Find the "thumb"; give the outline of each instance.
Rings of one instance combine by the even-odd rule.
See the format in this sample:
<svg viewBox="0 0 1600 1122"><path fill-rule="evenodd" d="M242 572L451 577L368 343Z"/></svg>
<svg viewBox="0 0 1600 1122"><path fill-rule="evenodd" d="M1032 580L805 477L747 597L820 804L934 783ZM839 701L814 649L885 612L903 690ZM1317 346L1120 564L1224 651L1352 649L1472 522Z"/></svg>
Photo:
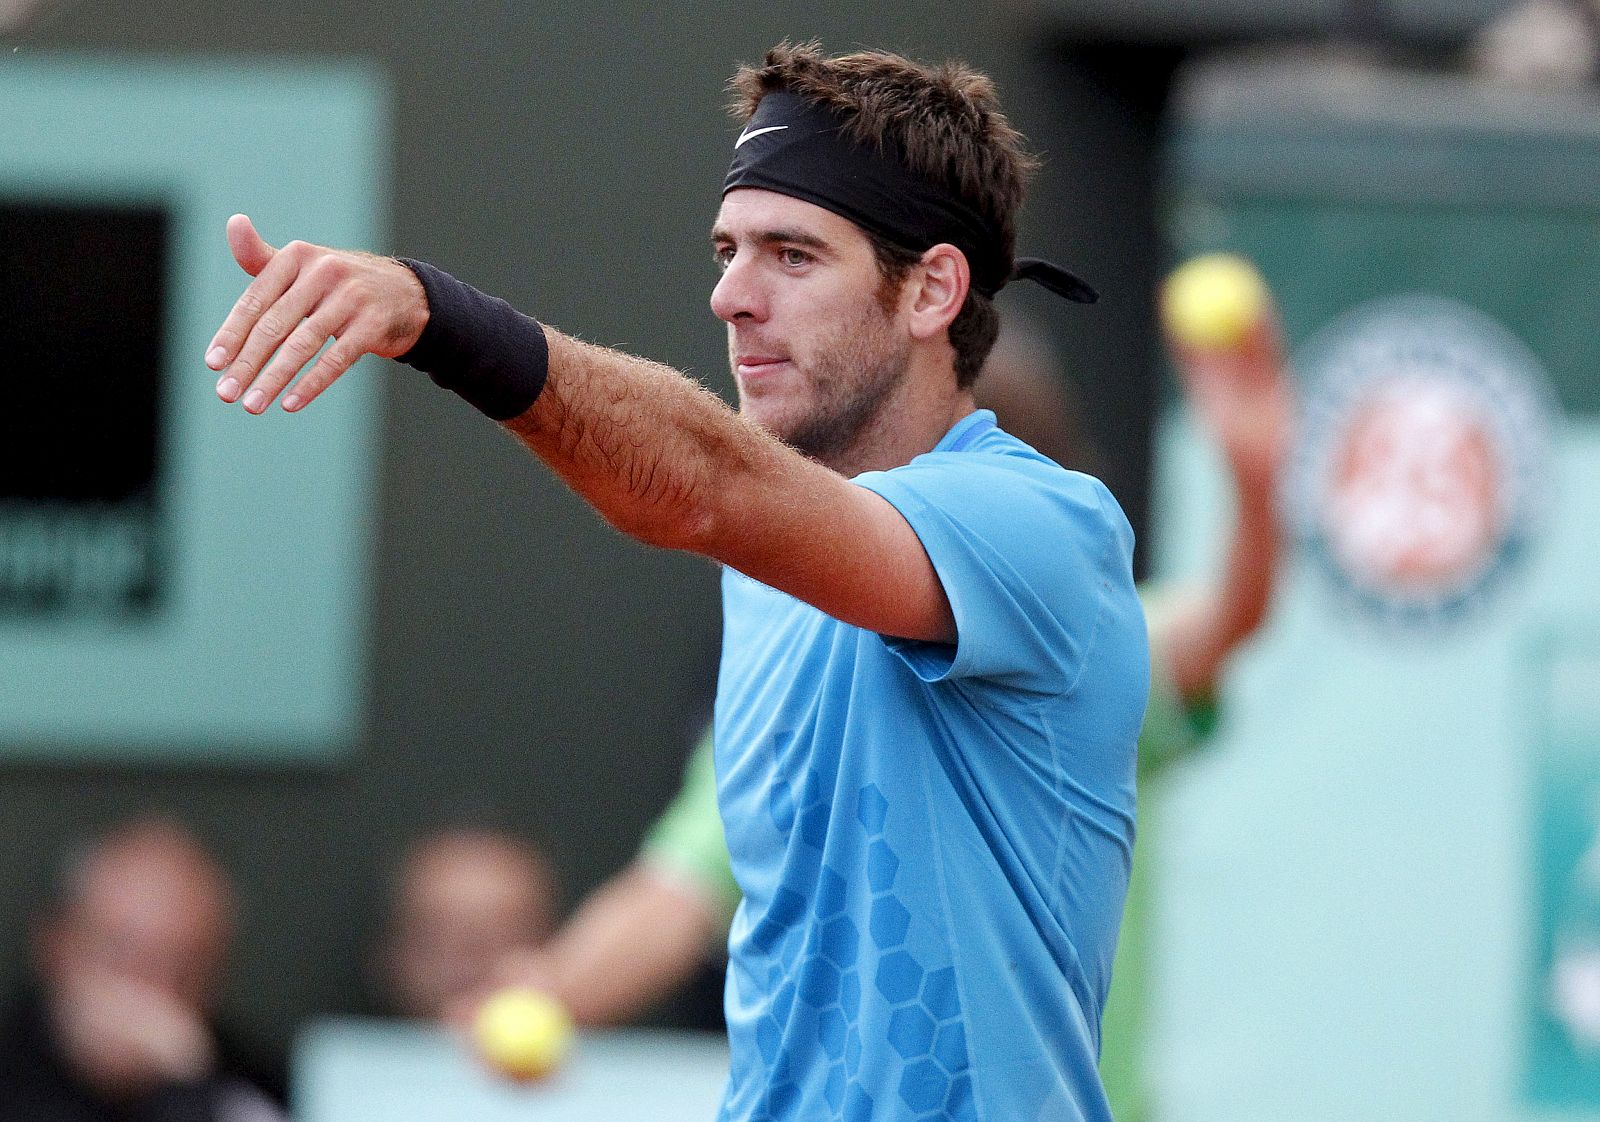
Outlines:
<svg viewBox="0 0 1600 1122"><path fill-rule="evenodd" d="M276 254L276 250L260 237L251 221L246 215L236 214L230 218L227 224L227 237L231 252L242 269L251 276L257 276Z"/></svg>

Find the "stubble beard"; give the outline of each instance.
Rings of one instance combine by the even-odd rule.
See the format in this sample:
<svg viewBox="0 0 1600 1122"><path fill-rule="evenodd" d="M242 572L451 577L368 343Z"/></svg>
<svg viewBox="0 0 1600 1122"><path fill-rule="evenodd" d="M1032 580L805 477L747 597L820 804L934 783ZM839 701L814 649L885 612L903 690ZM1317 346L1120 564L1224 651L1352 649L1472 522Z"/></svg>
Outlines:
<svg viewBox="0 0 1600 1122"><path fill-rule="evenodd" d="M910 365L910 342L895 335L889 318L873 307L862 321L820 346L804 371L812 395L800 416L775 421L769 428L775 436L808 457L832 466L846 461L872 425L880 418L885 405L904 382Z"/></svg>

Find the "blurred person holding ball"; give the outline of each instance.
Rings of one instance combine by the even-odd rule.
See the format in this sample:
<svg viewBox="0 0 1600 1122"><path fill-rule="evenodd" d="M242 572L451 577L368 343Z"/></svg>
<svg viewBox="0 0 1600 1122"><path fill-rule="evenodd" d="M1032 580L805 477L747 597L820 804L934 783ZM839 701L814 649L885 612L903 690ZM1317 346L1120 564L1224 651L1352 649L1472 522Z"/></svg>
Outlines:
<svg viewBox="0 0 1600 1122"><path fill-rule="evenodd" d="M167 820L151 818L121 824L83 849L66 867L53 901L34 923L32 951L36 986L14 1004L0 1029L0 1120L48 1119L52 1122L274 1122L283 1118L280 1081L259 1072L214 1024L234 921L234 894L218 864L185 829Z"/></svg>
<svg viewBox="0 0 1600 1122"><path fill-rule="evenodd" d="M1061 467L1001 430L970 393L999 327L993 297L1009 282L1031 280L1072 301L1092 302L1094 290L1061 267L1015 254L1015 222L1033 161L984 77L956 63L927 67L878 51L838 57L784 43L734 77L740 131L710 240L719 278L710 305L724 324L741 403L738 413L675 370L566 337L428 265L295 243L276 250L240 215L227 230L236 261L254 277L207 352L221 398L259 415L282 393L286 411L300 411L365 353L404 358L505 426L612 524L647 543L699 553L723 564L724 637L714 723L718 803L741 901L733 919L726 1007L732 1061L722 1118L1110 1118L1095 1059L1134 838L1134 746L1149 686L1147 635L1132 579L1132 529L1103 484Z"/></svg>

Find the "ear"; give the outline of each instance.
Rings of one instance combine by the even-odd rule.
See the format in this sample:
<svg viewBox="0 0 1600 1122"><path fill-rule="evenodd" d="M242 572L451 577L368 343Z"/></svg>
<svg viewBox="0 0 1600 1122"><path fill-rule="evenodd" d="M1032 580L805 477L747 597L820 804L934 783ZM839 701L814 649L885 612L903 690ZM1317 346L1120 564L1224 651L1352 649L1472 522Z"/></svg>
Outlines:
<svg viewBox="0 0 1600 1122"><path fill-rule="evenodd" d="M964 305L970 286L970 268L965 256L959 249L947 243L939 243L923 253L916 277L910 310L912 336L921 339L932 339L947 328Z"/></svg>

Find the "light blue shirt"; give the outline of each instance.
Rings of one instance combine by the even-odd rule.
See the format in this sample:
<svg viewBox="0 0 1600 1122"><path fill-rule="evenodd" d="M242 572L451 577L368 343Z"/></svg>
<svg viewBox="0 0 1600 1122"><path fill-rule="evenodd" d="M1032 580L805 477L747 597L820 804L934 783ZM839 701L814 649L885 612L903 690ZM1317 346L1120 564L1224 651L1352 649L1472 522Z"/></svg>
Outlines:
<svg viewBox="0 0 1600 1122"><path fill-rule="evenodd" d="M960 636L954 646L889 639L846 624L728 569L724 574L724 649L714 725L718 791L734 871L745 896L732 925L726 1002L733 1070L721 1117L738 1122L815 1119L1109 1120L1095 1060L1133 840L1135 743L1148 691L1147 633L1131 575L1132 530L1101 483L1060 467L994 426L993 414L980 410L959 422L932 451L899 468L855 479L893 503L920 537L948 595Z"/></svg>

